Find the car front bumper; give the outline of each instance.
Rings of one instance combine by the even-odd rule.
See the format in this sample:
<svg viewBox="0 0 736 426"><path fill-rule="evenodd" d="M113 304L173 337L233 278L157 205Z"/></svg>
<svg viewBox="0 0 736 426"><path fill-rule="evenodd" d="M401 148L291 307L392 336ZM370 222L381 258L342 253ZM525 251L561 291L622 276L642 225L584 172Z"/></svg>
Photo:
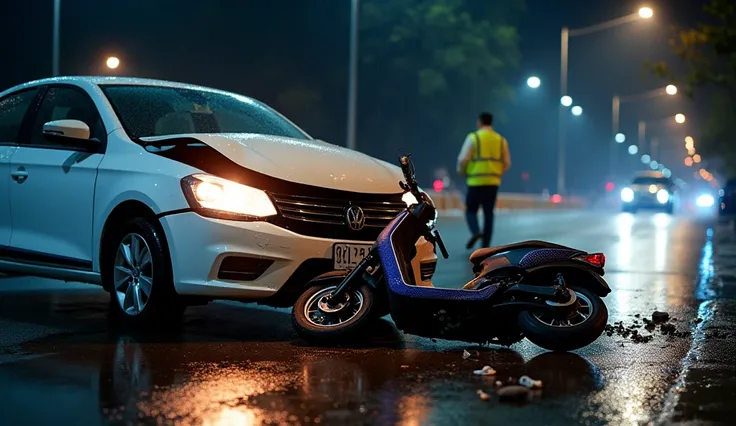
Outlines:
<svg viewBox="0 0 736 426"><path fill-rule="evenodd" d="M180 295L219 299L258 300L268 298L283 290L284 285L303 286L310 278L333 269L332 252L334 243L372 244L372 241L339 241L301 235L266 222L242 222L207 218L191 212L162 216L161 221L169 248L176 291ZM218 279L223 260L231 256L274 261L258 276L253 280ZM421 238L417 244L417 254L412 261L416 282L420 285L429 285L437 259L432 244Z"/></svg>

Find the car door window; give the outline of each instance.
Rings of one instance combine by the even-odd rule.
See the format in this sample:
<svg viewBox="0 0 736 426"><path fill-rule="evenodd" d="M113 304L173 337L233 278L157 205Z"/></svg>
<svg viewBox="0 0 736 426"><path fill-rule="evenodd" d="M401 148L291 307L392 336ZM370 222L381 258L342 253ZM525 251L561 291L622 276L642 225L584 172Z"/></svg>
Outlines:
<svg viewBox="0 0 736 426"><path fill-rule="evenodd" d="M106 135L101 118L94 104L87 94L80 89L65 87L52 87L46 92L33 125L30 144L44 146L56 146L56 144L47 140L42 133L43 125L50 121L66 119L72 119L84 122L90 128L90 137L104 142ZM64 147L68 149L68 145Z"/></svg>
<svg viewBox="0 0 736 426"><path fill-rule="evenodd" d="M17 143L18 138L21 126L26 113L29 107L33 101L37 93L37 89L33 88L12 94L0 100L0 143Z"/></svg>

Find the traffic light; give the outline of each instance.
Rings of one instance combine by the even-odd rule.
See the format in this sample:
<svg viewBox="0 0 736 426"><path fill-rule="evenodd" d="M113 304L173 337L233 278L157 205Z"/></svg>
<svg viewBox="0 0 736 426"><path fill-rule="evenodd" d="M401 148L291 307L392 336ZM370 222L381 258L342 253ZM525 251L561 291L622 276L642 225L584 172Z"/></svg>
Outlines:
<svg viewBox="0 0 736 426"><path fill-rule="evenodd" d="M607 192L609 192L613 191L615 187L613 182L607 182L605 186Z"/></svg>

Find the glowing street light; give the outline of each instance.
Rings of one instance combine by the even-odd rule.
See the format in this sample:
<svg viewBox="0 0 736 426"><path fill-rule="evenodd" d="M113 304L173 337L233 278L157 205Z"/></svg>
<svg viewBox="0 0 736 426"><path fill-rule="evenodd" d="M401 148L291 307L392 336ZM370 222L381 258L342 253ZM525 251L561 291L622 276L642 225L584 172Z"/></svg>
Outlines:
<svg viewBox="0 0 736 426"><path fill-rule="evenodd" d="M694 163L693 158L692 158L688 156L688 157L685 158L684 163L687 167L691 167L693 164Z"/></svg>
<svg viewBox="0 0 736 426"><path fill-rule="evenodd" d="M641 7L638 12L640 17L644 19L649 19L653 17L653 11L651 8L647 7Z"/></svg>
<svg viewBox="0 0 736 426"><path fill-rule="evenodd" d="M679 113L675 115L675 121L679 124L681 124L685 122L686 120L685 114Z"/></svg>
<svg viewBox="0 0 736 426"><path fill-rule="evenodd" d="M628 148L628 150L629 154L634 155L638 153L638 147L635 145L630 145Z"/></svg>
<svg viewBox="0 0 736 426"><path fill-rule="evenodd" d="M580 116L583 112L583 111L582 107L575 105L577 106L573 106L571 110L572 114L576 116Z"/></svg>
<svg viewBox="0 0 736 426"><path fill-rule="evenodd" d="M671 85L667 85L665 89L666 94L670 95L674 95L677 94L677 88L675 85L669 84Z"/></svg>
<svg viewBox="0 0 736 426"><path fill-rule="evenodd" d="M116 57L113 56L106 59L106 66L111 69L117 69L120 64L120 60Z"/></svg>
<svg viewBox="0 0 736 426"><path fill-rule="evenodd" d="M625 142L626 138L624 134L622 133L617 133L615 136L615 140L617 143L621 143Z"/></svg>
<svg viewBox="0 0 736 426"><path fill-rule="evenodd" d="M668 168L664 168L662 171L663 176L666 178L672 177L671 176L671 172Z"/></svg>
<svg viewBox="0 0 736 426"><path fill-rule="evenodd" d="M562 105L566 107L570 107L572 105L573 101L571 97L566 95L566 96L561 97L561 101L560 99L561 105Z"/></svg>
<svg viewBox="0 0 736 426"><path fill-rule="evenodd" d="M652 161L650 155L647 154L643 154L641 158L641 162L644 164L648 164Z"/></svg>
<svg viewBox="0 0 736 426"><path fill-rule="evenodd" d="M530 88L535 89L540 87L541 83L541 79L535 76L532 76L527 79L527 84Z"/></svg>
<svg viewBox="0 0 736 426"><path fill-rule="evenodd" d="M693 143L694 145L694 141L693 137L689 136L688 135L685 139L686 144L692 145Z"/></svg>
<svg viewBox="0 0 736 426"><path fill-rule="evenodd" d="M701 156L698 154L694 154L692 158L694 163L700 163L701 161Z"/></svg>
<svg viewBox="0 0 736 426"><path fill-rule="evenodd" d="M651 169L653 170L657 170L659 166L659 164L656 160L652 160L649 164Z"/></svg>

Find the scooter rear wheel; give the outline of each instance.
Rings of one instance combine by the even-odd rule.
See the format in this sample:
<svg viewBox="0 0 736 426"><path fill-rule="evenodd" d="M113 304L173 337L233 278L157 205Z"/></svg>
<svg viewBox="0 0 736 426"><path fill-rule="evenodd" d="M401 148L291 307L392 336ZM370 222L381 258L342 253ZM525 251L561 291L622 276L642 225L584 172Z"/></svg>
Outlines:
<svg viewBox="0 0 736 426"><path fill-rule="evenodd" d="M603 300L588 289L570 287L575 293L578 299L576 310L565 318L557 318L543 313L531 311L523 311L519 314L518 321L520 327L529 341L543 348L554 351L571 351L587 346L596 340L604 331L608 318L608 312Z"/></svg>
<svg viewBox="0 0 736 426"><path fill-rule="evenodd" d="M309 343L320 344L333 344L346 341L357 336L359 331L369 323L374 300L373 290L366 284L360 284L349 289L345 294L347 299L333 306L326 304L327 297L337 286L339 280L335 283L327 283L310 287L299 297L292 310L292 323L298 334Z"/></svg>

